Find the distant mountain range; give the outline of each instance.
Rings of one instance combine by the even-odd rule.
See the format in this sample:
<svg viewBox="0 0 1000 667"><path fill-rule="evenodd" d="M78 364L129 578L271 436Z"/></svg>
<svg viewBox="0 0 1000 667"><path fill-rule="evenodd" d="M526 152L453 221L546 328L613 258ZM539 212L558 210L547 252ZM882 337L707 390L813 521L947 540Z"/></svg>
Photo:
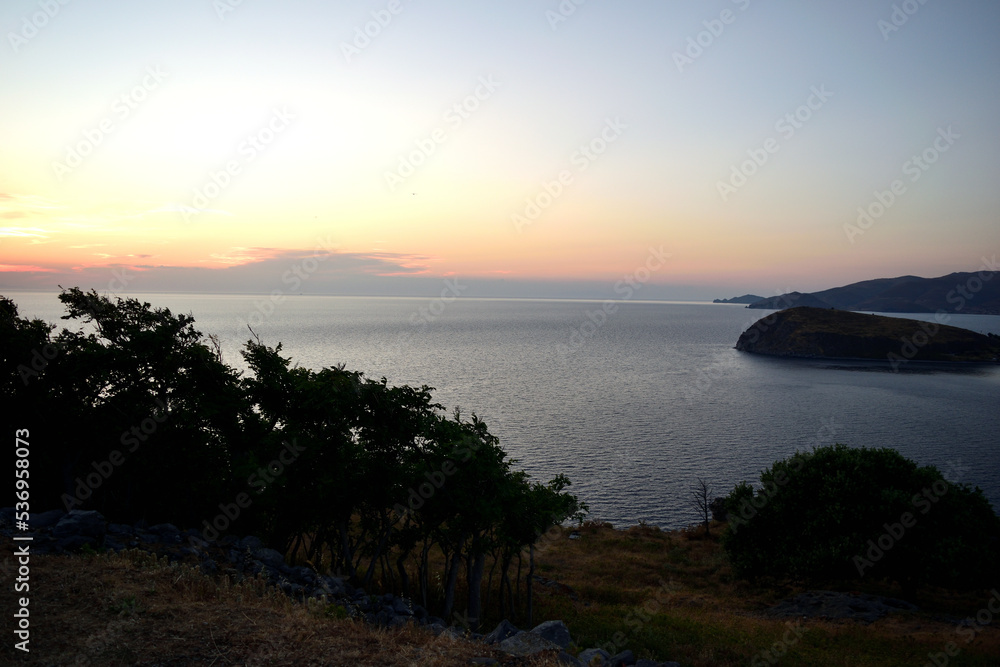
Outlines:
<svg viewBox="0 0 1000 667"><path fill-rule="evenodd" d="M731 304L751 304L766 299L764 297L749 294L729 299L714 299L712 303Z"/></svg>
<svg viewBox="0 0 1000 667"><path fill-rule="evenodd" d="M984 270L979 272L954 273L936 278L925 278L910 276L869 280L813 293L794 292L753 302L746 307L779 310L795 306L806 306L854 311L905 313L931 313L942 311L953 313L1000 315L1000 279L995 271Z"/></svg>

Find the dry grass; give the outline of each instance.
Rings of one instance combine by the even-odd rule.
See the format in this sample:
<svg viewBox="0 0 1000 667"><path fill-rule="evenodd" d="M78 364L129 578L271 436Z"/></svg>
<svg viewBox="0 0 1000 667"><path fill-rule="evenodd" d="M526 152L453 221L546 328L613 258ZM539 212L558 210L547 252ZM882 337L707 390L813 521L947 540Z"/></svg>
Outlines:
<svg viewBox="0 0 1000 667"><path fill-rule="evenodd" d="M92 556L34 556L31 560L31 652L27 655L13 648L12 617L6 613L6 638L0 653L1 664L77 665L298 665L466 665L472 657L494 655L488 647L468 641L437 638L423 629L412 627L383 631L359 622L329 617L322 605L298 605L257 579L233 584L227 579L214 580L187 566L170 566L145 553L125 552ZM538 665L557 664L548 656L533 663Z"/></svg>
<svg viewBox="0 0 1000 667"><path fill-rule="evenodd" d="M638 657L678 661L683 665L696 667L748 665L789 630L784 621L763 616L762 611L777 601L807 590L788 581L756 586L735 579L717 539L724 527L713 523L713 536L705 540L701 527L669 532L646 526L616 531L606 524L584 524L579 540L569 540L567 530L538 556L540 573L572 589L578 600L554 587L537 586L536 614L542 618L561 618L567 622L575 639L585 646L601 646L620 631L625 637L619 648L631 648ZM940 653L948 641L955 641L962 653L948 661L948 665L1000 666L1000 615L968 644L956 631L955 621L946 618L974 616L988 602L989 592L958 593L926 589L914 602L922 609L919 613L893 614L867 626L851 621L804 621L805 633L780 659L780 665L878 666L907 665L919 667L928 661L928 653ZM899 589L877 584L861 592L901 597ZM831 582L817 587L837 587Z"/></svg>

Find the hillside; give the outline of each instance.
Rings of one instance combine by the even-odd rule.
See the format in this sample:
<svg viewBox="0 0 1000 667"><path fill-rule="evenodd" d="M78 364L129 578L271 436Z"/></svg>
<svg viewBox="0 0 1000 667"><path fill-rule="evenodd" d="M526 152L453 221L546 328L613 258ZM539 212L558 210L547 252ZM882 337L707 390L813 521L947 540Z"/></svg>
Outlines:
<svg viewBox="0 0 1000 667"><path fill-rule="evenodd" d="M963 362L994 362L1000 355L1000 338L981 334L960 328L928 322L858 313L841 310L806 307L794 307L771 315L754 323L738 339L736 349L747 352L776 356L834 358L877 359L886 361L909 360Z"/></svg>
<svg viewBox="0 0 1000 667"><path fill-rule="evenodd" d="M725 299L714 299L712 303L729 304L751 304L762 300L765 298L760 296L751 294L746 294L742 296Z"/></svg>
<svg viewBox="0 0 1000 667"><path fill-rule="evenodd" d="M760 300L749 305L748 308L779 309L797 306L810 306L855 311L898 312L924 313L941 311L968 314L1000 314L1000 280L994 281L992 270L979 272L955 273L935 278L923 278L910 275L893 278L874 279L812 293L792 293Z"/></svg>

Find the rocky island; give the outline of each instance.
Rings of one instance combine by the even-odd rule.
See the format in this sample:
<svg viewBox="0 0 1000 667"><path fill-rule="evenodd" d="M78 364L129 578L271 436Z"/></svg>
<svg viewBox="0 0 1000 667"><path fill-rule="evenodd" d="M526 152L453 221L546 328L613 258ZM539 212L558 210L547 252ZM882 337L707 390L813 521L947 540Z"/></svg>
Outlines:
<svg viewBox="0 0 1000 667"><path fill-rule="evenodd" d="M983 334L943 324L832 309L801 306L779 311L757 321L741 334L736 345L736 350L774 356L816 358L866 359L889 361L997 362L1000 358L1000 336Z"/></svg>

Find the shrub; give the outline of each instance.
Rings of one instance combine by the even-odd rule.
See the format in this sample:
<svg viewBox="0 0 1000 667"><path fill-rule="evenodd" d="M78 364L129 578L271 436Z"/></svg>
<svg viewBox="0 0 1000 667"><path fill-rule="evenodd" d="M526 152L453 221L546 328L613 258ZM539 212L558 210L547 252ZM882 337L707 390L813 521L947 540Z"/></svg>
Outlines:
<svg viewBox="0 0 1000 667"><path fill-rule="evenodd" d="M766 576L819 580L872 578L895 580L911 591L915 585L930 584L971 589L995 583L1000 559L1000 521L980 489L973 488L955 478L947 479L935 466L920 466L891 449L850 448L840 444L794 455L761 472L759 490L744 482L736 486L726 499L730 523L722 542L737 575L747 578Z"/></svg>

